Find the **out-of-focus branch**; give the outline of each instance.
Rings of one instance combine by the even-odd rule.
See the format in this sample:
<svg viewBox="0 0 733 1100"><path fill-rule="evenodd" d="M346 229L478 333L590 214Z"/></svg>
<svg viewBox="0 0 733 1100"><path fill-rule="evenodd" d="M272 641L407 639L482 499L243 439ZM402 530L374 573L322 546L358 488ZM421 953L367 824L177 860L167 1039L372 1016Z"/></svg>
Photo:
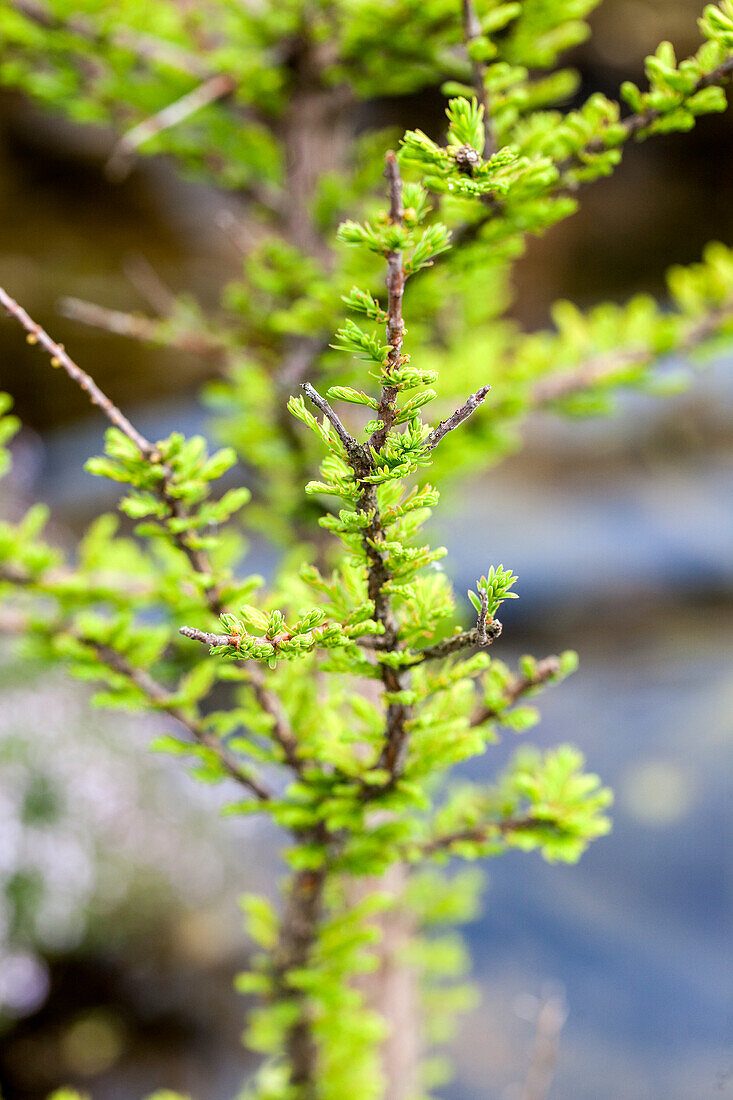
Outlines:
<svg viewBox="0 0 733 1100"><path fill-rule="evenodd" d="M528 1070L519 1100L546 1100L549 1094L559 1053L559 1042L561 1033L567 1018L567 1008L563 997L556 995L547 998L540 1006L537 1014L535 1038Z"/></svg>
<svg viewBox="0 0 733 1100"><path fill-rule="evenodd" d="M733 300L711 311L693 323L675 348L660 355L646 348L621 349L610 353L593 356L571 371L551 377L537 384L532 392L531 402L534 407L543 407L559 400L587 390L624 369L643 365L659 358L665 358L672 354L690 352L715 335L719 329L733 318Z"/></svg>
<svg viewBox="0 0 733 1100"><path fill-rule="evenodd" d="M484 823L478 826L437 837L427 842L421 849L422 854L428 856L440 852L448 852L457 844L469 842L478 843L488 842L496 835L505 836L513 833L526 831L553 824L546 820L530 815L507 819Z"/></svg>
<svg viewBox="0 0 733 1100"><path fill-rule="evenodd" d="M155 446L139 432L95 383L93 379L70 358L62 345L53 341L43 328L31 319L27 312L0 286L0 302L10 314L28 333L27 339L30 344L40 344L51 357L51 365L62 368L88 395L92 403L101 409L113 425L125 434L135 445L145 458L153 459L156 453Z"/></svg>
<svg viewBox="0 0 733 1100"><path fill-rule="evenodd" d="M491 157L496 151L496 142L488 107L488 100L485 83L486 64L471 58L474 85L478 102L483 108L485 139L483 154L485 158ZM472 42L482 36L481 25L471 0L463 0L463 25L464 37L469 53Z"/></svg>
<svg viewBox="0 0 733 1100"><path fill-rule="evenodd" d="M688 99L708 87L725 85L733 78L733 56L728 58L713 70L699 79L693 88L684 98ZM645 130L665 114L659 109L649 108L645 111L632 114L621 120L621 124L626 132L625 140L629 140ZM571 168L582 162L584 157L605 152L608 148L602 138L596 138L585 145L580 152L559 163L557 167L561 177Z"/></svg>
<svg viewBox="0 0 733 1100"><path fill-rule="evenodd" d="M84 646L94 651L99 660L111 671L121 676L140 690L157 710L164 711L186 729L195 741L213 752L228 776L244 787L260 801L268 801L273 795L258 779L245 769L219 738L206 728L199 719L179 706L165 687L159 683L144 670L133 667L123 655L112 647L77 632L66 622L44 623L44 635L68 634ZM10 635L33 633L38 629L37 624L32 624L23 612L4 609L0 618L0 633ZM23 585L23 580L12 571L4 569L0 579Z"/></svg>
<svg viewBox="0 0 733 1100"><path fill-rule="evenodd" d="M104 167L109 178L118 181L124 179L131 169L135 153L142 144L166 130L173 128L192 115L212 103L232 93L237 88L237 81L225 74L216 74L182 97L136 125L120 138L114 147Z"/></svg>
<svg viewBox="0 0 733 1100"><path fill-rule="evenodd" d="M559 674L560 670L560 659L553 655L537 662L532 676L519 676L509 682L504 689L501 708L485 706L476 711L471 720L471 726L475 727L491 720L499 718L505 707L513 705L522 697Z"/></svg>
<svg viewBox="0 0 733 1100"><path fill-rule="evenodd" d="M93 649L108 668L124 677L137 687L159 709L164 711L186 728L196 741L213 752L229 776L245 787L260 801L268 801L272 796L262 783L243 768L222 742L197 719L187 713L173 701L166 689L156 681L145 671L134 667L117 651L92 639L79 636L78 640Z"/></svg>
<svg viewBox="0 0 733 1100"><path fill-rule="evenodd" d="M63 316L91 327L101 329L111 333L202 355L218 357L226 354L227 349L225 344L204 333L197 332L169 333L159 320L104 307L73 297L65 297L59 300L58 309Z"/></svg>

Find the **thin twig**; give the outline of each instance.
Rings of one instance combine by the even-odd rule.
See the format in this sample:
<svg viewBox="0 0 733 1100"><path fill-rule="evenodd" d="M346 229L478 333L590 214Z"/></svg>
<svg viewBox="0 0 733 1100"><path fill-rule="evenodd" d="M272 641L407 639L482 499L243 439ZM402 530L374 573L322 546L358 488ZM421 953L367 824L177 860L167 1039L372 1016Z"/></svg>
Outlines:
<svg viewBox="0 0 733 1100"><path fill-rule="evenodd" d="M418 651L415 655L415 664L434 659L441 659L466 648L485 647L490 645L501 635L503 627L499 620L494 619L484 624L484 630L485 640L480 640L479 628L461 632L447 638L442 641Z"/></svg>
<svg viewBox="0 0 733 1100"><path fill-rule="evenodd" d="M491 385L485 385L469 397L464 404L449 417L438 425L430 434L425 441L424 446L427 451L433 450L444 437L471 416L483 402L491 389Z"/></svg>
<svg viewBox="0 0 733 1100"><path fill-rule="evenodd" d="M43 328L31 319L27 312L0 287L0 302L17 322L21 324L28 334L28 343L39 344L50 354L52 366L61 366L66 372L88 395L92 403L101 409L114 426L124 433L135 445L145 458L150 459L156 454L155 446L139 432L95 383L93 379L70 358L62 345L57 343L50 338Z"/></svg>
<svg viewBox="0 0 733 1100"><path fill-rule="evenodd" d="M237 88L237 81L225 74L216 74L182 97L136 125L120 138L112 150L105 167L106 175L117 182L124 179L130 172L134 155L142 144L166 130L174 127L195 113L212 103L232 93Z"/></svg>
<svg viewBox="0 0 733 1100"><path fill-rule="evenodd" d="M141 254L133 254L126 257L123 261L123 269L127 278L140 295L159 316L165 318L169 317L174 313L177 302L176 294L166 284L151 264Z"/></svg>
<svg viewBox="0 0 733 1100"><path fill-rule="evenodd" d="M345 450L358 478L366 475L371 467L371 463L366 450L346 429L333 409L325 398L321 396L310 382L301 384L301 388L314 405L319 409L332 425Z"/></svg>
<svg viewBox="0 0 733 1100"><path fill-rule="evenodd" d="M104 330L113 334L140 340L147 343L158 344L202 355L223 356L227 350L226 345L203 333L172 333L158 320L105 307L73 297L62 297L58 303L58 309L63 316L88 326Z"/></svg>

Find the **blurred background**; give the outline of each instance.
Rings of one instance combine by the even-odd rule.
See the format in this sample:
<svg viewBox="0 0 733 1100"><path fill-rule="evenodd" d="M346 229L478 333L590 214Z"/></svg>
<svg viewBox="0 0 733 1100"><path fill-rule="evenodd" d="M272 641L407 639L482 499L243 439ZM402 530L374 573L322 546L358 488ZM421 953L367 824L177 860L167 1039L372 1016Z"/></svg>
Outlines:
<svg viewBox="0 0 733 1100"><path fill-rule="evenodd" d="M523 451L504 465L501 489L489 475L467 485L443 507L435 526L460 590L473 579L476 560L503 562L519 573L521 600L508 605L501 658L579 649L580 673L542 698L543 722L529 740L543 746L571 739L616 792L613 832L573 867L551 867L519 853L491 865L483 916L467 931L484 1003L462 1023L454 1048L458 1072L445 1100L520 1100L530 1067L554 1064L552 1085L533 1097L560 1100L698 1100L733 1094L730 868L733 538L731 495L733 351L706 367L689 393L668 400L626 397L614 419L571 423L541 417L531 424ZM236 899L244 889L267 889L277 864L277 839L257 826L218 819L213 795L144 750L160 722L88 712L83 689L56 676L39 679L5 654L0 665L0 1089L5 1100L37 1100L62 1083L77 1084L101 1100L131 1100L165 1084L206 1100L231 1100L249 1067L239 1039L246 1005L232 989L232 976L245 960ZM101 171L110 135L71 127L13 94L0 95L0 200L5 211L0 248L0 280L151 434L206 429L195 391L214 369L202 358L155 350L82 327L58 315L58 297L72 295L119 309L143 310L150 265L170 287L213 306L223 281L237 273L240 257L217 226L221 197L177 178L165 163L142 160L125 183L110 184ZM629 147L615 176L584 191L581 212L530 247L518 270L515 314L529 328L544 325L550 302L565 295L584 305L645 290L662 294L665 267L697 259L709 238L733 244L733 113L702 119L695 131ZM12 478L1 491L16 502L42 498L53 506L58 539L67 540L113 495L80 468L99 447L104 426L79 391L4 324L0 326L0 388L10 390L24 423ZM585 87L614 95L622 79L641 79L643 57L666 36L683 55L695 49L698 0L606 0L594 15L595 38L574 53ZM442 107L437 92L417 102L410 123L427 125ZM474 768L491 775L515 747L511 736ZM253 568L268 571L269 548L255 545Z"/></svg>

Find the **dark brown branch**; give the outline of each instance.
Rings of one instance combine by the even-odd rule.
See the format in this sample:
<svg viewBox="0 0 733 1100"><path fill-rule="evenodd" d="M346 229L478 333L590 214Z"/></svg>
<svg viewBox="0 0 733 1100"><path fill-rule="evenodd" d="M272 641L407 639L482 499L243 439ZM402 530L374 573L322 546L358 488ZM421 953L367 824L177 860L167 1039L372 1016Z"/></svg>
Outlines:
<svg viewBox="0 0 733 1100"><path fill-rule="evenodd" d="M394 251L387 254L387 276L386 283L388 295L386 334L390 349L388 353L385 372L387 377L400 366L402 359L402 349L404 334L404 324L402 316L402 304L405 282L402 251ZM382 449L395 420L395 404L399 389L386 383L382 388L377 416L383 426L373 433L368 444L377 451ZM386 176L389 182L390 204L389 218L393 224L402 224L404 216L402 193L402 181L396 155L391 150L386 157Z"/></svg>
<svg viewBox="0 0 733 1100"><path fill-rule="evenodd" d="M474 86L478 102L483 109L485 137L483 156L488 159L496 152L496 143L488 107L488 100L485 83L486 64L482 62L471 59ZM471 0L463 0L463 27L464 37L467 47L476 39L482 37L481 25Z"/></svg>
<svg viewBox="0 0 733 1100"><path fill-rule="evenodd" d="M302 383L301 388L314 405L320 410L333 427L345 450L354 471L359 478L366 476L371 471L371 462L367 451L346 429L327 400L320 395L310 383Z"/></svg>
<svg viewBox="0 0 733 1100"><path fill-rule="evenodd" d="M155 446L139 432L95 383L93 379L70 358L62 345L52 340L41 326L32 320L25 310L0 287L0 302L10 314L28 333L27 341L32 344L40 344L51 357L51 365L62 367L66 372L88 395L92 403L101 409L113 425L130 439L145 458L153 460L156 453Z"/></svg>
<svg viewBox="0 0 733 1100"><path fill-rule="evenodd" d="M464 404L449 417L438 425L428 436L424 445L426 450L433 450L444 437L471 416L483 402L491 389L491 385L485 385L469 397Z"/></svg>
<svg viewBox="0 0 733 1100"><path fill-rule="evenodd" d="M501 706L482 707L474 714L471 720L472 727L500 718L505 708L513 705L521 698L536 688L557 676L560 671L560 659L553 655L537 662L533 675L529 677L525 676L517 677L506 686L503 693Z"/></svg>
<svg viewBox="0 0 733 1100"><path fill-rule="evenodd" d="M4 290L0 287L0 301L26 330L34 343L39 343L52 357L52 363L63 367L68 375L90 396L91 402L101 408L113 424L133 442L144 457L152 463L161 461L155 446L142 436L98 387L91 377L72 361L62 346L53 341ZM290 763L294 756L295 739L280 706L275 707L274 696L266 691L263 672L254 664L249 671L250 681L261 702L267 704L267 712L273 717L275 736L280 738L284 752ZM211 567L206 553L198 547L191 545L187 531L178 531L173 536L174 542L186 556L194 572L206 576L210 575ZM180 519L187 518L187 513L181 501L170 492L170 476L164 466L165 475L160 488L161 497L166 501L173 515ZM210 612L217 617L225 610L218 585L210 584L203 591Z"/></svg>

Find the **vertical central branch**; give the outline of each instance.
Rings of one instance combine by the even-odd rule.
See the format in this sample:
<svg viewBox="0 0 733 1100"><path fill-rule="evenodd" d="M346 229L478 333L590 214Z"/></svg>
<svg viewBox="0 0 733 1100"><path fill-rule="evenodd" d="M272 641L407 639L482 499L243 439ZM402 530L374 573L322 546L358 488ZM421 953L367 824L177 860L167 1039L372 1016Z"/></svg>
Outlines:
<svg viewBox="0 0 733 1100"><path fill-rule="evenodd" d="M489 110L489 106L485 83L486 67L485 63L470 57L473 76L473 81L478 101L483 108L485 135L483 154L486 159L490 157L497 151L496 142ZM482 37L481 23L471 0L463 0L463 27L465 43L470 56L472 43Z"/></svg>
<svg viewBox="0 0 733 1100"><path fill-rule="evenodd" d="M299 1016L288 1029L285 1041L290 1083L296 1091L298 1100L318 1100L318 1052L307 997L302 991L288 984L288 975L306 967L319 930L323 907L323 894L326 876L325 870L301 870L293 877L282 923L282 930L275 957L276 992L285 1000L298 1002Z"/></svg>
<svg viewBox="0 0 733 1100"><path fill-rule="evenodd" d="M386 329L387 339L390 346L385 366L386 379L382 387L378 415L382 425L370 438L369 445L376 451L381 451L394 424L396 413L395 407L399 386L389 384L389 379L403 362L402 350L404 335L402 308L405 280L402 249L387 252L387 279L388 303ZM371 521L364 533L364 546L368 564L368 597L373 601L375 618L383 627L382 648L391 652L399 647L397 624L386 587L391 579L391 573L386 555L380 545L385 539L375 486L366 483L360 503L360 509L371 514ZM387 700L385 740L378 767L387 769L392 777L396 777L401 767L407 736L408 709L402 702ZM402 225L404 218L402 182L396 155L391 151L387 153L385 174L389 183L390 208L389 217L393 225ZM407 673L384 664L380 668L385 693L392 695L402 691L407 687Z"/></svg>
<svg viewBox="0 0 733 1100"><path fill-rule="evenodd" d="M402 250L387 253L387 267L388 315L386 328L387 340L390 347L387 357L385 373L388 378L401 364L404 333L404 324L402 316L402 304L405 281ZM369 442L375 450L381 450L394 423L395 415L395 403L399 389L386 381L382 388L377 416L383 426L373 433ZM390 221L395 225L402 225L404 217L402 193L402 181L396 156L391 150L386 157L386 175L389 181L390 199Z"/></svg>

